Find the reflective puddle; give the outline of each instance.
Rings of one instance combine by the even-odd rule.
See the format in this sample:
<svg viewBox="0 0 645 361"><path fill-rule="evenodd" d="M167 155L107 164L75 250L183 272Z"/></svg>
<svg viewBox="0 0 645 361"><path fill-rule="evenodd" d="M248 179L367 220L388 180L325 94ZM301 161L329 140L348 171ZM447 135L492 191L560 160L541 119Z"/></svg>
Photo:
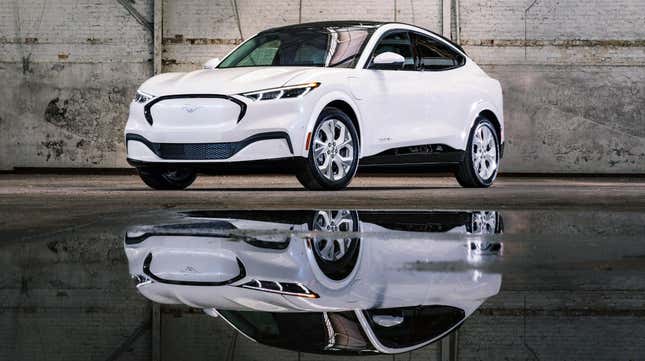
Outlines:
<svg viewBox="0 0 645 361"><path fill-rule="evenodd" d="M128 230L125 239L125 250L137 290L151 301L166 304L183 304L203 311L210 316L221 319L249 340L268 345L303 352L351 354L395 354L408 352L428 345L453 332L486 300L499 292L503 275L485 268L503 254L503 218L496 212L451 212L319 210L317 211L189 212L190 222L178 224L139 226Z"/></svg>
<svg viewBox="0 0 645 361"><path fill-rule="evenodd" d="M0 360L287 360L358 359L368 355L370 360L427 360L532 359L639 360L645 353L645 213L566 210L478 210L458 211L321 209L317 210L218 210L166 211L118 217L88 227L59 232L20 242L7 242L0 247L4 272L0 279Z"/></svg>

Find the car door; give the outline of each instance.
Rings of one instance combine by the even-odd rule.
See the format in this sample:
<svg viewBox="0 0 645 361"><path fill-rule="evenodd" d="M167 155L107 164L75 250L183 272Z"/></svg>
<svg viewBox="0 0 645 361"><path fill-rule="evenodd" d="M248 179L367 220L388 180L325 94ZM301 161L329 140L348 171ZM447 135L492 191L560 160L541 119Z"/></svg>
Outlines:
<svg viewBox="0 0 645 361"><path fill-rule="evenodd" d="M434 36L415 32L411 34L414 44L417 57L418 70L417 77L419 83L418 88L423 88L425 99L424 104L426 108L424 112L425 117L421 131L425 134L424 144L445 144L453 147L461 143L462 134L469 110L469 106L472 102L467 81L464 72L465 56L454 49L444 41Z"/></svg>
<svg viewBox="0 0 645 361"><path fill-rule="evenodd" d="M354 92L360 96L361 108L366 122L366 126L363 131L364 139L363 154L367 156L376 154L389 149L418 144L423 137L425 116L424 95L423 89L419 87L418 75L410 33L405 30L394 30L386 33L380 38L373 50L367 64L366 69L362 69L359 80L361 85ZM392 52L403 56L406 61L400 69L380 68L372 64L373 57L385 52Z"/></svg>

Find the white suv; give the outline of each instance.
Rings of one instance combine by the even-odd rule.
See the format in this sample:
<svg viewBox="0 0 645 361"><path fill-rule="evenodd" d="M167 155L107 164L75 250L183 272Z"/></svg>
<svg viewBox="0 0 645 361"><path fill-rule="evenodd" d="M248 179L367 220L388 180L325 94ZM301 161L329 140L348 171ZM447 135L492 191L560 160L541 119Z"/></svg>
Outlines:
<svg viewBox="0 0 645 361"><path fill-rule="evenodd" d="M489 187L496 177L503 151L504 132L502 90L499 82L491 78L466 55L461 47L429 31L415 26L397 23L344 21L302 24L266 30L245 41L220 61L216 59L209 61L204 69L187 73L166 73L155 76L141 85L131 106L125 131L128 162L137 168L144 182L155 189L182 189L192 184L198 172L213 172L233 166L246 170L257 164L289 163L302 184L309 189L342 189L349 184L358 167L423 166L430 170L434 166L448 166L454 171L460 184L466 187Z"/></svg>

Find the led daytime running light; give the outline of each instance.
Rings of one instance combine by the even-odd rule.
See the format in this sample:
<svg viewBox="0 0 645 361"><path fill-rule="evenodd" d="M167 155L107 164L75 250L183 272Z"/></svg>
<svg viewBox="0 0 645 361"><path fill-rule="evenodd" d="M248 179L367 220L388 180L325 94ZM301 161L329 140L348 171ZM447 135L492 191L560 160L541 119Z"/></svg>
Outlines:
<svg viewBox="0 0 645 361"><path fill-rule="evenodd" d="M319 295L309 289L301 283L294 283L259 280L254 280L239 286L240 287L255 290L292 296L307 298L319 298Z"/></svg>
<svg viewBox="0 0 645 361"><path fill-rule="evenodd" d="M138 103L145 103L154 98L154 96L149 94L144 93L139 91L137 91L134 98L134 101Z"/></svg>
<svg viewBox="0 0 645 361"><path fill-rule="evenodd" d="M304 96L316 88L320 86L320 82L313 82L311 83L277 88L267 89L253 92L243 93L242 95L255 101L261 101L282 99L291 98L298 98Z"/></svg>

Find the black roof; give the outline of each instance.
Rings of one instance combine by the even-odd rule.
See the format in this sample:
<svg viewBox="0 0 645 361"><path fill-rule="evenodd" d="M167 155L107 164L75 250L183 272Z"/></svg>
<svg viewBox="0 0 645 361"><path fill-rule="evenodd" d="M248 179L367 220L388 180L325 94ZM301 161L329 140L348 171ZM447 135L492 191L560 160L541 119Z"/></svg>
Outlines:
<svg viewBox="0 0 645 361"><path fill-rule="evenodd" d="M336 21L329 21L313 22L296 24L272 28L264 31L284 30L289 29L325 28L328 27L341 28L348 28L362 26L370 26L377 27L388 23L386 22L369 21L353 20L340 20Z"/></svg>
<svg viewBox="0 0 645 361"><path fill-rule="evenodd" d="M387 22L381 21L344 20L339 20L337 21L327 21L303 23L284 26L272 28L262 31L262 33L266 32L270 32L278 30L301 29L318 29L331 27L336 28L346 28L366 26L370 26L376 28L386 24L399 24L412 26L429 32L451 44L465 54L466 54L465 50L458 44L440 34L416 25L392 21Z"/></svg>

